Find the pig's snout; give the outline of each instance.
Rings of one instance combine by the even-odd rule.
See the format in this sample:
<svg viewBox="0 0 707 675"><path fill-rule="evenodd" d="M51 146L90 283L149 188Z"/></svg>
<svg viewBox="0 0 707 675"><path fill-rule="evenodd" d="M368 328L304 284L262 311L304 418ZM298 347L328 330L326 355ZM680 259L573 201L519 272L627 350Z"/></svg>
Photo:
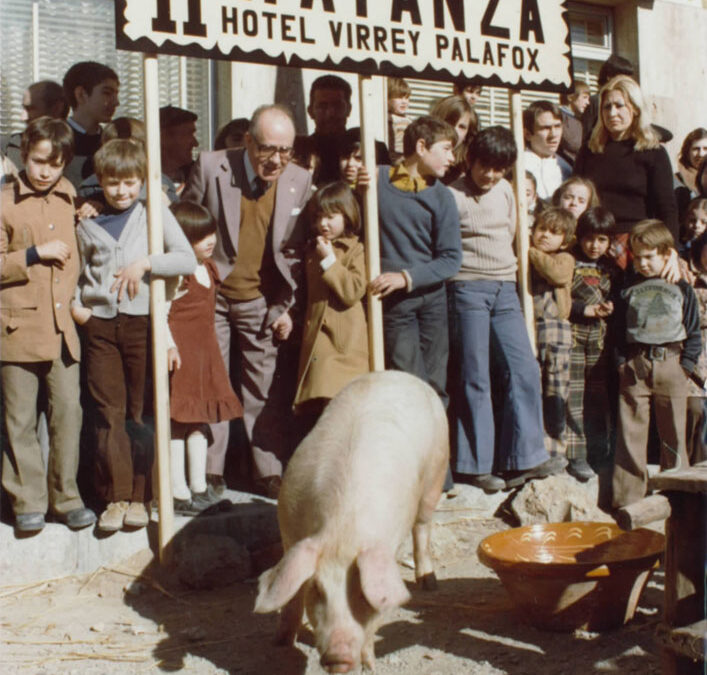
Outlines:
<svg viewBox="0 0 707 675"><path fill-rule="evenodd" d="M323 668L329 673L347 673L354 669L355 664L353 659L344 657L336 656L331 656L325 653L322 657L320 662Z"/></svg>
<svg viewBox="0 0 707 675"><path fill-rule="evenodd" d="M321 657L320 662L323 668L330 673L348 673L357 665L353 655L352 641L342 637L338 639L331 641L328 647Z"/></svg>

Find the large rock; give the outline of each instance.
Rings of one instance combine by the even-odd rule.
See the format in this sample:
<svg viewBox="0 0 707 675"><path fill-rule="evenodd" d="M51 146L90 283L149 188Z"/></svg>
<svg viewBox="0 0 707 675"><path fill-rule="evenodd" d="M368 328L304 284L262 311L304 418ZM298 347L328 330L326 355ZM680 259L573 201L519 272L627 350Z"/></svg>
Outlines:
<svg viewBox="0 0 707 675"><path fill-rule="evenodd" d="M205 534L197 534L181 538L176 543L172 569L180 583L192 588L205 589L220 587L252 577L252 566L250 554L247 548L230 537Z"/></svg>
<svg viewBox="0 0 707 675"><path fill-rule="evenodd" d="M613 522L613 519L597 506L599 491L599 479L594 478L586 483L581 483L567 474L559 474L540 480L532 480L525 484L511 499L508 506L521 525L528 525L538 523L580 521L592 521Z"/></svg>

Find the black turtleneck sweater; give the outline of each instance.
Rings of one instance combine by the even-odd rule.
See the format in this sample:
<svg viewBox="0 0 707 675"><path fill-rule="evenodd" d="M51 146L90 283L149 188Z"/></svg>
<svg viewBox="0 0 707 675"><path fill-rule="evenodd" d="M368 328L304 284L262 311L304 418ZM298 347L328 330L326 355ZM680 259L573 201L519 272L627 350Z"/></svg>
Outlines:
<svg viewBox="0 0 707 675"><path fill-rule="evenodd" d="M656 218L664 222L678 243L679 239L677 211L674 195L672 169L667 153L663 147L641 151L634 150L634 140L610 141L607 144L603 153L592 153L586 144L580 149L574 168L574 173L592 180L597 188L601 204L613 213L620 233L629 232L635 223L646 218Z"/></svg>

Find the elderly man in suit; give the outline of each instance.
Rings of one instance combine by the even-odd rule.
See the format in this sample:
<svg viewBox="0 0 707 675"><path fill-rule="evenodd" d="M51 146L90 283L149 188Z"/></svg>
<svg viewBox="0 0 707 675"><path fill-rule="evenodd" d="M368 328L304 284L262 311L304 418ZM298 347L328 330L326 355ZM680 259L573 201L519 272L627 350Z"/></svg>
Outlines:
<svg viewBox="0 0 707 675"><path fill-rule="evenodd" d="M294 302L306 233L305 226L299 215L311 193L311 174L290 162L295 134L293 119L288 109L279 105L267 105L256 109L245 137L245 148L231 149L201 153L190 174L182 198L201 203L209 209L217 223L217 242L213 257L222 280L216 304L216 330L225 364L229 367L232 332L237 337L241 361L239 375L246 433L250 442L257 488L269 497L277 497L283 465L283 411L273 404L274 374L280 343L289 337L293 326L291 311ZM228 438L228 422L211 426L215 440L209 450L207 473L214 484L222 483Z"/></svg>

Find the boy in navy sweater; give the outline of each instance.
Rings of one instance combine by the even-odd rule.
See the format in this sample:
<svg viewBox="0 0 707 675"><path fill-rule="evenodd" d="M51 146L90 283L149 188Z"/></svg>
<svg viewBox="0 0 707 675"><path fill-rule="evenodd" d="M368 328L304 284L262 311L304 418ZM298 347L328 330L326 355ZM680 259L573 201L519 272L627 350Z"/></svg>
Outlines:
<svg viewBox="0 0 707 675"><path fill-rule="evenodd" d="M654 408L657 429L661 444L661 469L688 464L685 441L686 430L687 378L693 371L701 351L701 338L698 304L692 288L684 279L673 285L659 277L675 244L671 233L660 220L644 220L634 225L629 240L635 269L638 275L628 277L616 305L616 350L619 373L619 412L613 483L613 505L617 508L636 502L645 496L647 481L647 447L651 402Z"/></svg>
<svg viewBox="0 0 707 675"><path fill-rule="evenodd" d="M378 196L382 273L370 283L370 291L383 297L385 354L386 367L412 373L430 384L446 404L446 375L448 356L448 330L445 282L458 272L461 262L461 242L458 214L452 194L440 179L454 162L453 148L456 141L455 131L448 123L424 115L411 123L404 132L403 143L404 159L395 167L381 166L378 173Z"/></svg>

